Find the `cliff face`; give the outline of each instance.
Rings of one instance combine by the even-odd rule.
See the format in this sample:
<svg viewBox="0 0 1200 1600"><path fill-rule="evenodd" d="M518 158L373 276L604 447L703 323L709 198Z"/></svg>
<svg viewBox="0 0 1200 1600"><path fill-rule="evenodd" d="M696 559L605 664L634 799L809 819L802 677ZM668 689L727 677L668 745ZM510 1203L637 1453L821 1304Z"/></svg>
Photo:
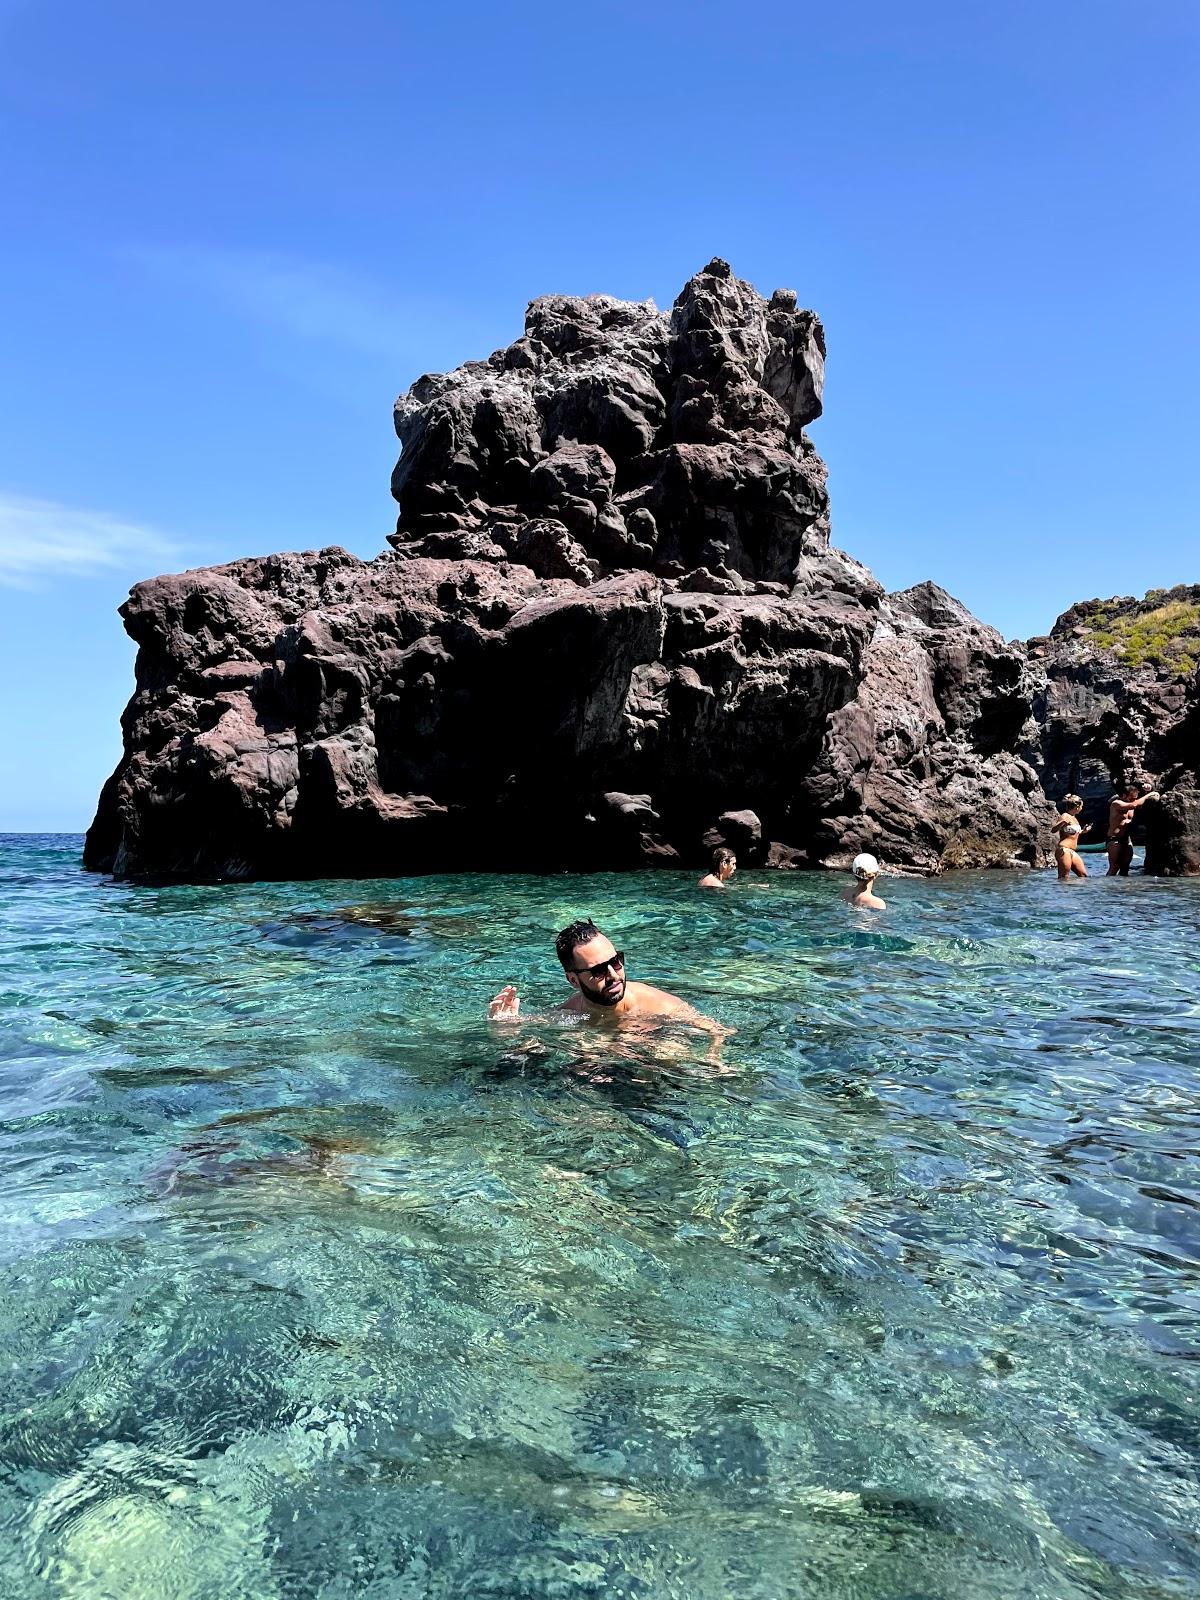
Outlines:
<svg viewBox="0 0 1200 1600"><path fill-rule="evenodd" d="M105 787L84 854L87 866L123 874L197 878L399 872L454 867L606 867L689 860L724 838L751 860L839 866L863 848L915 870L1047 861L1053 810L1038 781L1070 767L1047 660L1030 661L931 583L887 597L864 567L830 546L825 470L803 428L820 414L825 349L820 322L785 290L765 300L716 260L688 283L669 313L600 296L533 301L522 338L486 360L417 381L395 407L402 452L392 483L400 514L390 550L367 563L336 549L247 560L139 584L121 611L139 650L122 761Z"/></svg>
<svg viewBox="0 0 1200 1600"><path fill-rule="evenodd" d="M857 839L887 862L929 872L948 867L1042 862L1054 814L1028 761L1013 752L1028 717L1032 687L1024 656L934 583L925 583L884 598L855 696L831 717L821 755L800 788L809 806L809 830L819 860L834 860Z"/></svg>
<svg viewBox="0 0 1200 1600"><path fill-rule="evenodd" d="M1079 602L1058 619L1049 635L1029 641L1028 651L1034 686L1031 721L1021 747L1051 797L1075 791L1085 799L1083 820L1092 825L1091 838L1103 839L1109 798L1122 782L1150 776L1162 792L1162 801L1145 808L1138 826L1146 845L1146 872L1162 875L1190 875L1200 871L1200 585L1149 592L1144 598L1123 597Z"/></svg>

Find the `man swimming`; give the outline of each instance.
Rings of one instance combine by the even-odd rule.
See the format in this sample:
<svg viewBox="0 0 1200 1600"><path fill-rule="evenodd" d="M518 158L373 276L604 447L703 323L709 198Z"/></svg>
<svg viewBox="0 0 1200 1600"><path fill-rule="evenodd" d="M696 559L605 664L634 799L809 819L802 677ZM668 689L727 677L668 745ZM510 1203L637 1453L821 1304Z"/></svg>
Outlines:
<svg viewBox="0 0 1200 1600"><path fill-rule="evenodd" d="M1107 876L1128 876L1133 857L1131 826L1135 811L1149 801L1158 800L1159 794L1148 785L1128 782L1112 799L1109 806L1106 845L1108 860Z"/></svg>
<svg viewBox="0 0 1200 1600"><path fill-rule="evenodd" d="M624 956L589 918L575 921L558 934L554 946L565 976L575 992L558 1010L569 1015L583 1016L595 1023L615 1025L629 1019L655 1018L682 1022L706 1032L712 1038L714 1051L730 1031L677 997L648 984L627 979ZM488 1016L491 1020L514 1019L520 1014L520 1003L516 987L508 984L489 1003Z"/></svg>
<svg viewBox="0 0 1200 1600"><path fill-rule="evenodd" d="M737 865L737 859L735 853L727 847L718 847L713 853L711 870L699 880L698 886L708 888L721 888L734 873Z"/></svg>

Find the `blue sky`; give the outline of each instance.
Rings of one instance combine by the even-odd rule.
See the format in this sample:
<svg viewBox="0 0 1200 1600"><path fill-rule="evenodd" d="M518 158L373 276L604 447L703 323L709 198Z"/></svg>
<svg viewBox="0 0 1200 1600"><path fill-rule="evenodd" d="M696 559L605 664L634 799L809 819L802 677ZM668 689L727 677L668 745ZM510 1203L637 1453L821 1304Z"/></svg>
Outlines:
<svg viewBox="0 0 1200 1600"><path fill-rule="evenodd" d="M0 829L81 830L115 758L134 654L114 610L136 578L248 554L337 543L372 556L391 527L392 399L418 375L487 354L519 333L525 302L538 293L601 291L668 305L686 278L717 253L765 292L787 284L825 319L830 355L825 415L810 432L830 467L835 539L896 588L932 575L1010 637L1042 631L1073 600L1200 579L1196 275L1200 11L1192 0L1021 0L835 4L453 4L224 0L186 8L142 0L0 0L0 290Z"/></svg>

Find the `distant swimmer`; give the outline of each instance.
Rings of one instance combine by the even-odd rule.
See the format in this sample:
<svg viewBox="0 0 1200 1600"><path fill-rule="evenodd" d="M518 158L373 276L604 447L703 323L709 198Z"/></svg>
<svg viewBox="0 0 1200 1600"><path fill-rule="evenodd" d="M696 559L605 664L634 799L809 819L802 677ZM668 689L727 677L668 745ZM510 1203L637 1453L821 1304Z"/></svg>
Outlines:
<svg viewBox="0 0 1200 1600"><path fill-rule="evenodd" d="M1090 831L1090 827L1079 824L1078 815L1084 802L1079 795L1069 794L1063 798L1060 814L1054 824L1056 836L1055 859L1059 881L1066 881L1072 873L1085 879L1089 874L1076 847L1080 836Z"/></svg>
<svg viewBox="0 0 1200 1600"><path fill-rule="evenodd" d="M886 909L886 902L874 892L874 884L881 871L877 858L868 853L862 853L855 857L851 867L854 883L843 891L841 898L850 905L871 909Z"/></svg>
<svg viewBox="0 0 1200 1600"><path fill-rule="evenodd" d="M699 880L698 886L706 888L722 888L736 870L737 862L735 853L727 847L719 847L713 852L712 863L712 870Z"/></svg>
<svg viewBox="0 0 1200 1600"><path fill-rule="evenodd" d="M730 1031L681 999L648 984L627 979L624 956L590 919L578 919L559 933L554 946L565 976L576 993L557 1010L565 1014L582 1016L593 1022L612 1025L635 1019L677 1020L699 1029L711 1036L714 1052ZM520 1003L515 985L507 985L489 1002L488 1015L491 1020L513 1019L519 1015Z"/></svg>
<svg viewBox="0 0 1200 1600"><path fill-rule="evenodd" d="M1106 845L1108 860L1107 876L1128 876L1133 857L1131 830L1134 813L1147 802L1157 800L1161 797L1150 785L1127 782L1109 804Z"/></svg>

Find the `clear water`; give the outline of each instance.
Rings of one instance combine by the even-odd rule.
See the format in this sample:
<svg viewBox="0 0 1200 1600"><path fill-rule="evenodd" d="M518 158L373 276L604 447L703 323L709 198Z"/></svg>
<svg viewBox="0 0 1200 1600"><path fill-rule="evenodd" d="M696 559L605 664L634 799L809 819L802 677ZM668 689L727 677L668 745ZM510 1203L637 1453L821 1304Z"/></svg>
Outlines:
<svg viewBox="0 0 1200 1600"><path fill-rule="evenodd" d="M1197 1596L1200 1575L1200 884L1144 880L1058 885L1052 875L967 874L891 885L886 917L848 911L828 877L745 874L726 894L697 894L693 875L444 879L149 890L114 885L77 871L77 839L6 839L0 845L0 1588L7 1600L245 1600L620 1596L848 1600ZM718 1075L686 1029L612 1041L543 1020L498 1030L481 1019L487 998L511 978L532 1008L564 997L549 940L577 913L591 913L629 954L632 973L676 990L737 1030Z"/></svg>

